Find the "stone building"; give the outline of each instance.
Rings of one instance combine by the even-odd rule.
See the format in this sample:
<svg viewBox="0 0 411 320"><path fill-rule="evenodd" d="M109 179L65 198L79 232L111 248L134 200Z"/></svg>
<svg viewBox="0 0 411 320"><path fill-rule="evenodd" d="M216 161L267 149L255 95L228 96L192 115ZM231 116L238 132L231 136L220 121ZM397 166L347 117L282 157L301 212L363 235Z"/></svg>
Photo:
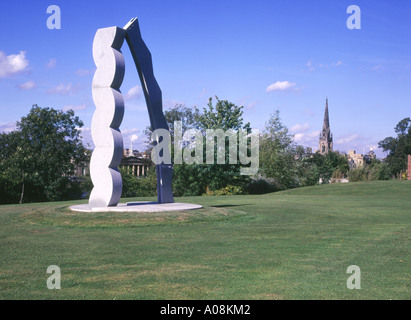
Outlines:
<svg viewBox="0 0 411 320"><path fill-rule="evenodd" d="M333 139L332 134L330 130L329 116L328 107L328 99L327 97L326 102L325 111L322 130L320 134L319 141L319 152L323 155L333 151Z"/></svg>
<svg viewBox="0 0 411 320"><path fill-rule="evenodd" d="M127 173L131 174L137 177L143 177L147 176L148 172L153 165L153 163L150 158L149 152L139 152L138 150L128 149L123 149L123 157L119 166L120 169L124 169ZM90 160L88 160L77 164L74 173L73 177L81 177L89 174L90 170ZM90 159L93 150L87 150Z"/></svg>
<svg viewBox="0 0 411 320"><path fill-rule="evenodd" d="M348 153L348 161L351 168L356 168L364 165L364 156L361 154L357 154L355 150L350 150Z"/></svg>
<svg viewBox="0 0 411 320"><path fill-rule="evenodd" d="M150 158L148 153L130 149L123 149L123 157L120 164L119 168L123 169L129 174L131 174L137 177L143 177L147 176L148 172L153 165L153 163Z"/></svg>
<svg viewBox="0 0 411 320"><path fill-rule="evenodd" d="M351 150L349 151L347 156L350 167L351 168L356 168L364 165L365 164L369 164L373 161L372 160L376 158L376 154L371 147L370 150L367 154L357 154L355 150Z"/></svg>

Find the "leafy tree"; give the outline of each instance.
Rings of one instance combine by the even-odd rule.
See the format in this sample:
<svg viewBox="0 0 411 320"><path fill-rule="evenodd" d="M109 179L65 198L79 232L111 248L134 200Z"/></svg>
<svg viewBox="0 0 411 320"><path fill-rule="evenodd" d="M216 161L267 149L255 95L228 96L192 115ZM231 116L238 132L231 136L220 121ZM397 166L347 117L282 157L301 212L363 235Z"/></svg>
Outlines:
<svg viewBox="0 0 411 320"><path fill-rule="evenodd" d="M198 124L199 110L196 108L189 108L182 104L178 104L168 110L164 111L164 115L169 128L170 135L173 137L174 135L174 121L182 121L182 131L184 132L189 129L193 128L198 130ZM152 129L149 125L144 131L147 141L146 141L150 149L152 148L153 144L151 140Z"/></svg>
<svg viewBox="0 0 411 320"><path fill-rule="evenodd" d="M399 122L394 129L397 134L396 138L392 137L388 137L383 140L379 142L379 148L382 148L384 152L388 152L385 162L390 169L392 175L396 176L400 175L401 171L406 170L407 164L407 155L411 153L411 118L405 118Z"/></svg>
<svg viewBox="0 0 411 320"><path fill-rule="evenodd" d="M227 100L220 100L217 96L215 104L213 106L213 99L209 97L209 102L201 114L197 109L198 128L202 131L204 137L206 134L206 130L212 129L217 130L222 130L226 132L229 130L249 132L250 128L250 123L244 123L243 114L243 106L238 106ZM206 160L204 152L204 164L200 164L202 186L206 189L202 192L213 190L218 190L230 185L244 187L250 182L250 176L241 175L241 166L238 162L235 164L229 164L229 150L230 146L228 136L225 142L225 164L217 164L217 144L214 145L214 164L205 164ZM206 143L205 138L203 143Z"/></svg>
<svg viewBox="0 0 411 320"><path fill-rule="evenodd" d="M297 186L297 169L295 165L296 146L293 141L294 135L290 134L287 127L281 123L279 110L276 110L270 117L265 126L265 129L261 136L260 143L260 168L262 173L265 177L274 179L279 186L283 189L293 188Z"/></svg>
<svg viewBox="0 0 411 320"><path fill-rule="evenodd" d="M340 154L339 152L330 152L324 155L319 153L315 153L312 157L304 159L302 167L306 171L300 172L299 177L301 177L301 186L315 185L319 183L320 179L324 183L329 183L333 176L346 176L349 170L349 166L347 158L344 154Z"/></svg>
<svg viewBox="0 0 411 320"><path fill-rule="evenodd" d="M21 186L21 193L19 202L28 201L60 200L68 197L71 182L70 178L73 174L77 164L86 160L86 152L81 140L79 128L83 127L83 122L76 116L72 110L65 112L49 108L42 108L34 104L28 115L22 118L17 124L17 130L11 133L2 135L1 142L1 152L2 174L15 179L15 183Z"/></svg>
<svg viewBox="0 0 411 320"><path fill-rule="evenodd" d="M388 180L391 178L391 174L388 165L380 160L376 159L372 159L372 161L368 164L366 164L357 168L351 169L348 173L348 177L350 182L366 181L377 180Z"/></svg>
<svg viewBox="0 0 411 320"><path fill-rule="evenodd" d="M157 188L156 171L154 167L148 171L147 177L140 177L138 178L132 175L127 173L125 170L121 169L120 170L122 178L122 197L143 197L156 196L157 192Z"/></svg>
<svg viewBox="0 0 411 320"><path fill-rule="evenodd" d="M318 185L321 174L321 166L317 163L322 161L322 155L316 152L312 157L308 157L300 158L296 161L298 182L298 186L301 187L316 185Z"/></svg>
<svg viewBox="0 0 411 320"><path fill-rule="evenodd" d="M229 185L244 187L250 180L248 176L242 176L240 172L240 164L229 164L229 143L227 138L225 142L225 156L226 160L225 164L217 164L216 158L214 164L206 164L206 152L203 152L203 162L190 164L185 163L179 164L174 164L173 181L173 193L178 196L187 195L200 195L209 190L218 190ZM203 138L203 151L206 150L205 145L206 130L211 129L220 129L224 131L231 130L249 130L250 124L244 124L242 106L238 106L226 100L220 100L217 96L215 103L211 97L208 104L201 112L197 107L189 108L183 105L178 105L164 112L165 117L169 127L171 135L174 136L174 121L182 121L182 134L191 129L196 129L200 131ZM146 129L146 137L151 137L150 127ZM172 144L172 160L174 160L174 147ZM185 143L182 147L186 147L188 143ZM215 152L217 147L215 143Z"/></svg>
<svg viewBox="0 0 411 320"><path fill-rule="evenodd" d="M19 182L22 176L21 171L15 166L16 158L19 155L15 153L18 149L18 143L20 138L17 132L14 131L9 133L1 133L0 136L0 203L15 203L19 201L19 195L20 197L19 188Z"/></svg>
<svg viewBox="0 0 411 320"><path fill-rule="evenodd" d="M213 103L213 99L209 97L209 102L205 108L203 108L203 112L204 113L200 114L197 109L198 127L203 130L210 129L221 129L225 131L231 129L238 130L242 129L245 130L250 128L250 123L243 124L243 106L238 106L233 103L226 100L221 100L216 96L216 103L214 107Z"/></svg>

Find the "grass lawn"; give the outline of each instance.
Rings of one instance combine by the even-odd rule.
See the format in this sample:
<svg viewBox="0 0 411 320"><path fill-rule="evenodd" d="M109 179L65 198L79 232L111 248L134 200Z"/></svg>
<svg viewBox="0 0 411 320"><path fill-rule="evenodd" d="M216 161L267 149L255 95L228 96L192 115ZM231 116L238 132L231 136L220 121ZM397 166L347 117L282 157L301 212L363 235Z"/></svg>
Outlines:
<svg viewBox="0 0 411 320"><path fill-rule="evenodd" d="M296 189L263 195L177 198L176 202L198 203L205 207L200 210L172 213L81 213L69 211L68 206L86 201L43 203L0 206L0 299L272 299L411 299L411 181L379 181L364 183L336 184ZM61 268L61 290L47 290L47 268L52 264ZM361 270L361 290L347 290L347 267L357 265ZM156 199L121 199L123 201Z"/></svg>

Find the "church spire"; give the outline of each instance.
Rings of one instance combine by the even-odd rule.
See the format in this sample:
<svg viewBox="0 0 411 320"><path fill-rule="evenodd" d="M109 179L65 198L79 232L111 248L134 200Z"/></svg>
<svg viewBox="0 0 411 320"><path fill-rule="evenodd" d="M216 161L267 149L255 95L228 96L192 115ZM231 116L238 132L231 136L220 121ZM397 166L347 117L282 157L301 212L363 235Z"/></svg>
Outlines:
<svg viewBox="0 0 411 320"><path fill-rule="evenodd" d="M329 121L328 104L328 96L326 99L326 103L324 117L323 127L323 131L329 129L330 126Z"/></svg>
<svg viewBox="0 0 411 320"><path fill-rule="evenodd" d="M322 130L320 134L319 145L319 150L321 154L326 154L333 151L333 147L332 136L330 129L329 117L328 104L328 97L326 97L326 103L324 115L323 126Z"/></svg>

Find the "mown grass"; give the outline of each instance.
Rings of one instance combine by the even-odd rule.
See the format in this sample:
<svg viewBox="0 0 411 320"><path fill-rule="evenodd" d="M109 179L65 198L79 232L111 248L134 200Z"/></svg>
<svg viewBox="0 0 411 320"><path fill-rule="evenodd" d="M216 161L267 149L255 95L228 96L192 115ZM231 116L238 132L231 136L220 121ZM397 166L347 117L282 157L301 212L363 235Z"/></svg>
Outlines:
<svg viewBox="0 0 411 320"><path fill-rule="evenodd" d="M0 206L0 299L334 299L410 299L411 249L411 183L407 181L382 181L376 182L327 185L297 189L263 195L179 198L175 201L201 204L205 207L200 210L169 213L143 214L121 213L80 213L70 211L67 206L85 201ZM48 265L58 265L61 270L61 290L47 290L46 281L49 276L46 272ZM349 275L346 271L351 264L361 268L361 290L348 290L346 284ZM127 201L144 199L123 199Z"/></svg>

